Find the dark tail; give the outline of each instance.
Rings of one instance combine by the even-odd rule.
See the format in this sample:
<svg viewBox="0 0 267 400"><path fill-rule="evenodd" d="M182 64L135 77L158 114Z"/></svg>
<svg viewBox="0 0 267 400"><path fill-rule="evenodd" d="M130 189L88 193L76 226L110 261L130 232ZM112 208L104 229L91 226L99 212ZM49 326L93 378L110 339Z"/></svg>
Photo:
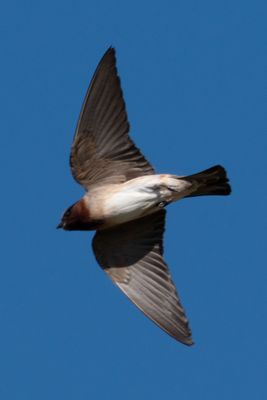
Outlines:
<svg viewBox="0 0 267 400"><path fill-rule="evenodd" d="M185 197L190 197L206 195L229 195L231 192L231 187L228 181L227 175L225 170L221 165L217 165L199 173L185 177L183 179L190 182L195 186L196 190L191 194Z"/></svg>

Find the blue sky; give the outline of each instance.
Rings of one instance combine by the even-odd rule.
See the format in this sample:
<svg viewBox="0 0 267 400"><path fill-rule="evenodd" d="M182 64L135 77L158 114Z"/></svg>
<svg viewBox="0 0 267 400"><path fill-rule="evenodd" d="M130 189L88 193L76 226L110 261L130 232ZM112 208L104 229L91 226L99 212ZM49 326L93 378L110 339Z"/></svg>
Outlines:
<svg viewBox="0 0 267 400"><path fill-rule="evenodd" d="M210 400L266 398L266 347L267 342L266 299L266 206L267 139L264 112L264 66L266 62L263 51L265 16L264 1L167 1L48 1L10 1L2 5L0 18L1 64L1 134L1 175L3 180L1 228L0 312L0 395L3 400L88 399L197 399ZM191 324L195 346L188 348L171 339L141 314L107 278L97 264L91 250L92 233L56 231L56 226L64 209L82 196L83 190L72 180L68 163L69 151L81 104L92 74L103 53L111 45L115 45L131 128L131 136L158 171L189 175L218 163L226 166L233 188L233 196L187 199L169 207L165 243L165 255Z"/></svg>

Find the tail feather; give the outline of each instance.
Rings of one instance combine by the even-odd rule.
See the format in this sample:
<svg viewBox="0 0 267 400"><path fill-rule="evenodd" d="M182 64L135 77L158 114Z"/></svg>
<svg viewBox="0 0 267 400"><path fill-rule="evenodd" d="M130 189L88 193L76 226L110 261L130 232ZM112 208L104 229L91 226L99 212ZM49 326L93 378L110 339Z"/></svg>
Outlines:
<svg viewBox="0 0 267 400"><path fill-rule="evenodd" d="M225 170L221 165L217 165L199 173L188 176L183 178L185 180L191 183L195 189L191 194L185 197L192 197L206 195L229 195L231 192L231 187Z"/></svg>

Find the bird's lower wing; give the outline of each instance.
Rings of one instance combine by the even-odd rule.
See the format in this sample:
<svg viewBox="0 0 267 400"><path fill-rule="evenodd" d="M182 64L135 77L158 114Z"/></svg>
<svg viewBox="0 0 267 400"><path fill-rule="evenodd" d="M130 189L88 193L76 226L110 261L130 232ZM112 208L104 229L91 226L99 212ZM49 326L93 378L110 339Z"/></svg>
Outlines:
<svg viewBox="0 0 267 400"><path fill-rule="evenodd" d="M165 219L165 209L154 214L108 229L97 232L93 240L93 249L97 260L100 265L112 280L142 312L169 334L177 340L187 345L192 345L191 332L182 306L173 283L167 266L163 258L163 238Z"/></svg>

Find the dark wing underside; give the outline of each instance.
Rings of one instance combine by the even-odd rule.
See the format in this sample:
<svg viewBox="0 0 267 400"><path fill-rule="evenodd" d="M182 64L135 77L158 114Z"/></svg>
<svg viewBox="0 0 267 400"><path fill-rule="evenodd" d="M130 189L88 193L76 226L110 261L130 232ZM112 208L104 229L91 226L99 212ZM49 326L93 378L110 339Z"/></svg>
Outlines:
<svg viewBox="0 0 267 400"><path fill-rule="evenodd" d="M115 51L113 48L109 48L101 60L92 79L83 104L72 146L70 160L72 173L75 180L86 188L99 184L120 183L133 178L144 175L154 174L154 170L128 136L129 128L123 95L120 84L120 80L117 74Z"/></svg>
<svg viewBox="0 0 267 400"><path fill-rule="evenodd" d="M178 296L167 266L163 258L163 238L165 218L165 209L156 213L121 225L116 227L96 232L93 241L93 249L97 260L100 265L113 281L137 307L141 309L145 315L151 319L171 336L185 344L190 345L192 344L191 332L183 309Z"/></svg>

